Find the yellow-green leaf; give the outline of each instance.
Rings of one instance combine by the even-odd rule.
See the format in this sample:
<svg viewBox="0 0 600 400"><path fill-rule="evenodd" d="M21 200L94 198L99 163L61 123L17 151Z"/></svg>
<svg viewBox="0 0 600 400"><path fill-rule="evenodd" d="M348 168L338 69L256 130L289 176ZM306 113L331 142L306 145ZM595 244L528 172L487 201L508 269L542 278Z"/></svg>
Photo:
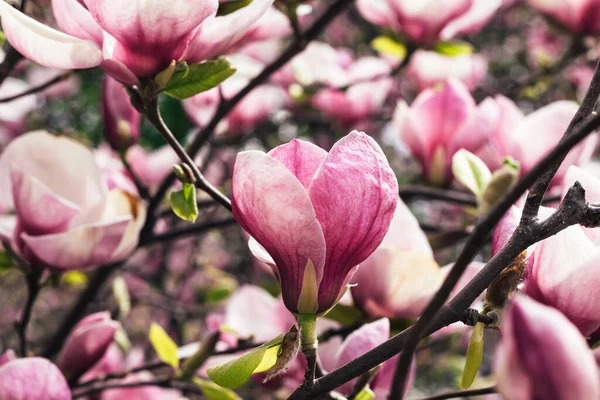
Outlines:
<svg viewBox="0 0 600 400"><path fill-rule="evenodd" d="M271 368L277 362L277 355L284 336L285 335L281 335L276 338L246 353L239 357L208 369L207 373L210 379L217 384L224 387L234 389L242 386L250 377L254 373L263 372Z"/></svg>
<svg viewBox="0 0 600 400"><path fill-rule="evenodd" d="M386 36L380 36L371 41L371 46L374 50L378 52L401 60L405 58L406 54L406 48L403 43L398 42L391 38Z"/></svg>
<svg viewBox="0 0 600 400"><path fill-rule="evenodd" d="M236 11L250 4L254 0L229 0L231 1L223 2L219 3L218 11L217 12L217 16L222 16L227 15Z"/></svg>
<svg viewBox="0 0 600 400"><path fill-rule="evenodd" d="M64 273L61 278L61 282L69 286L78 286L85 285L88 281L87 275L81 272L77 271L69 271L71 272Z"/></svg>
<svg viewBox="0 0 600 400"><path fill-rule="evenodd" d="M165 86L165 93L172 97L180 100L188 98L200 93L211 89L217 86L236 72L227 59L218 59L220 60L209 61L199 64L188 65L189 69L177 70Z"/></svg>
<svg viewBox="0 0 600 400"><path fill-rule="evenodd" d="M353 398L356 400L372 400L376 397L374 392L367 386Z"/></svg>
<svg viewBox="0 0 600 400"><path fill-rule="evenodd" d="M131 303L128 289L127 284L125 280L122 276L117 276L113 281L113 285L112 287L114 296L119 308L119 314L121 318L127 316L131 308Z"/></svg>
<svg viewBox="0 0 600 400"><path fill-rule="evenodd" d="M482 160L472 153L464 149L460 149L453 157L452 162L452 170L455 178L472 191L476 195L481 195L490 181L492 175L489 169Z"/></svg>
<svg viewBox="0 0 600 400"><path fill-rule="evenodd" d="M484 326L482 323L478 323L474 326L467 351L466 361L461 383L461 387L465 389L469 388L474 381L482 361L483 353L483 340Z"/></svg>
<svg viewBox="0 0 600 400"><path fill-rule="evenodd" d="M472 45L468 43L461 41L446 41L444 42L439 42L434 45L434 50L439 53L448 56L453 56L468 55L473 53L474 49Z"/></svg>
<svg viewBox="0 0 600 400"><path fill-rule="evenodd" d="M177 345L169 336L161 326L156 323L152 323L149 333L149 339L160 360L177 370L179 367L179 360L177 356Z"/></svg>
<svg viewBox="0 0 600 400"><path fill-rule="evenodd" d="M205 397L209 400L243 400L236 393L229 389L220 386L210 381L201 379L196 377L192 380L196 385L200 387Z"/></svg>
<svg viewBox="0 0 600 400"><path fill-rule="evenodd" d="M196 190L194 185L190 183L184 183L182 190L171 192L169 199L173 210L176 215L181 218L188 221L195 222L199 214L196 198Z"/></svg>

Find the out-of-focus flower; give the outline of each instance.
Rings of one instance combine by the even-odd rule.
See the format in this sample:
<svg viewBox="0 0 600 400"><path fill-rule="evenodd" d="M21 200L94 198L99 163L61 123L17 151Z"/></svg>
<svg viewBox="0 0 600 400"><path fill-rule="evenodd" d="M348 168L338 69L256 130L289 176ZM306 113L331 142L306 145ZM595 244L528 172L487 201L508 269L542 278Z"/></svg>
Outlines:
<svg viewBox="0 0 600 400"><path fill-rule="evenodd" d="M58 355L57 365L68 379L75 381L99 361L105 354L112 343L117 329L121 326L119 322L112 320L109 312L99 312L90 315L82 319L73 329L67 338L59 356Z"/></svg>
<svg viewBox="0 0 600 400"><path fill-rule="evenodd" d="M139 387L135 387L118 389L108 389L103 391L98 399L102 400L183 400L185 399L179 391L146 385L140 385ZM135 374L131 374L121 380L116 381L116 383L131 384L138 382L142 383L146 381L150 381L154 379L154 377L150 372L144 371Z"/></svg>
<svg viewBox="0 0 600 400"><path fill-rule="evenodd" d="M432 183L440 185L448 185L452 180L451 164L453 155L462 148L475 153L486 144L492 131L492 127L489 122L493 115L490 115L489 101L484 101L478 107L463 83L455 79L449 79L441 89L434 88L423 91L414 101L410 107L403 100L398 103L394 116L394 124L401 138L422 165L424 178Z"/></svg>
<svg viewBox="0 0 600 400"><path fill-rule="evenodd" d="M461 81L469 90L473 90L484 78L487 72L488 65L486 60L482 55L474 54L467 54L456 56L451 56L443 55L438 52L418 50L412 57L406 72L413 85L419 91L423 90L436 85L444 83L448 79L455 78Z"/></svg>
<svg viewBox="0 0 600 400"><path fill-rule="evenodd" d="M116 153L107 145L102 145L93 151L96 163L100 169L103 177L107 184L108 190L119 189L128 192L136 196L138 195L137 189L129 173L126 169Z"/></svg>
<svg viewBox="0 0 600 400"><path fill-rule="evenodd" d="M414 216L403 202L399 201L388 232L377 250L362 263L352 279L351 293L356 305L372 317L405 318L415 318L419 316L422 310L443 281L443 275L433 257L433 253L425 235Z"/></svg>
<svg viewBox="0 0 600 400"><path fill-rule="evenodd" d="M288 94L282 87L272 84L266 84L258 87L245 96L222 121L217 129L218 134L228 134L232 135L252 131L255 127L264 122L275 112L281 109L288 102ZM247 56L239 54L231 57L232 63L237 70L235 74L217 88L201 93L183 102L184 108L192 120L200 127L206 126L217 110L221 99L220 92L226 100L233 97L242 89L257 75L263 70L264 64Z"/></svg>
<svg viewBox="0 0 600 400"><path fill-rule="evenodd" d="M158 3L144 0L128 1L127 6L117 7L102 0L53 0L52 5L55 18L62 32L54 30L23 14L5 2L0 3L0 12L3 22L3 29L8 41L21 53L28 58L45 66L66 69L78 69L99 66L115 78L129 85L137 84L140 77L151 77L167 67L173 60L197 63L223 54L238 43L250 27L267 11L273 0L257 0L226 16L216 16L219 0L204 0L192 2L185 0Z"/></svg>
<svg viewBox="0 0 600 400"><path fill-rule="evenodd" d="M240 48L248 44L255 43L259 43L265 41L282 38L292 33L292 30L289 19L286 15L272 6L267 9L267 10L247 31L236 47Z"/></svg>
<svg viewBox="0 0 600 400"><path fill-rule="evenodd" d="M565 72L566 78L575 86L578 100L582 100L591 82L594 72L594 68L586 65L571 65Z"/></svg>
<svg viewBox="0 0 600 400"><path fill-rule="evenodd" d="M102 91L102 115L104 123L104 134L106 139L113 149L117 151L123 151L131 145L139 140L140 132L140 121L141 117L139 113L131 104L126 88L121 83L107 75L104 80Z"/></svg>
<svg viewBox="0 0 600 400"><path fill-rule="evenodd" d="M59 98L73 96L79 92L80 82L78 76L72 73L69 77L47 88L40 93L48 97ZM53 78L67 73L67 71L58 69L44 67L37 65L33 65L27 69L27 82L32 86L36 86L44 84Z"/></svg>
<svg viewBox="0 0 600 400"><path fill-rule="evenodd" d="M572 32L586 34L595 34L600 33L600 3L596 0L557 1L555 0L527 0L533 8L559 22Z"/></svg>
<svg viewBox="0 0 600 400"><path fill-rule="evenodd" d="M357 7L364 18L373 23L406 35L410 40L420 43L429 45L439 40L447 40L461 34L472 33L477 31L483 27L501 5L501 0L431 0L425 1L399 0L357 0Z"/></svg>
<svg viewBox="0 0 600 400"><path fill-rule="evenodd" d="M0 392L2 400L71 400L71 393L69 387L65 378L57 367L47 359L34 357L36 358L25 358L12 360L5 363L0 366Z"/></svg>
<svg viewBox="0 0 600 400"><path fill-rule="evenodd" d="M13 101L0 104L0 142L5 143L14 137L22 133L25 123L25 119L27 115L36 108L38 102L36 95L25 96ZM18 79L9 77L4 80L0 90L0 98L4 98L20 94L24 92L30 88L28 84Z"/></svg>
<svg viewBox="0 0 600 400"><path fill-rule="evenodd" d="M0 158L0 204L9 209L14 209L16 215L3 217L3 234L17 252L35 266L44 266L57 270L73 270L89 268L121 259L130 253L137 246L139 231L145 220L145 208L138 198L120 190L108 190L100 169L95 163L93 153L86 147L71 139L50 134L44 131L35 131L19 137L10 143ZM6 226L12 228L6 233Z"/></svg>
<svg viewBox="0 0 600 400"><path fill-rule="evenodd" d="M132 170L142 183L151 188L156 187L173 169L173 165L178 163L180 159L170 146L164 146L156 150L149 152L139 146L135 145L129 148L126 156L128 161L131 166Z"/></svg>
<svg viewBox="0 0 600 400"><path fill-rule="evenodd" d="M569 43L568 39L564 37L561 33L549 26L545 21L539 20L534 20L528 28L526 32L527 42L527 54L528 62L531 66L546 68L556 62L566 50Z"/></svg>
<svg viewBox="0 0 600 400"><path fill-rule="evenodd" d="M396 178L379 146L366 134L354 131L335 144L329 153L311 143L299 140L278 147L266 154L259 151L247 151L238 154L233 174L232 206L235 218L253 238L250 245L255 255L272 265L282 286L282 295L287 308L294 313L323 313L335 305L343 293L358 264L365 260L378 246L388 230L398 199Z"/></svg>
<svg viewBox="0 0 600 400"><path fill-rule="evenodd" d="M546 399L566 400L575 399L596 399L600 397L600 386L595 359L585 340L574 325L557 310L540 304L525 297L518 296L509 306L502 319L501 329L502 337L496 351L494 366L498 392L507 400L523 400Z"/></svg>

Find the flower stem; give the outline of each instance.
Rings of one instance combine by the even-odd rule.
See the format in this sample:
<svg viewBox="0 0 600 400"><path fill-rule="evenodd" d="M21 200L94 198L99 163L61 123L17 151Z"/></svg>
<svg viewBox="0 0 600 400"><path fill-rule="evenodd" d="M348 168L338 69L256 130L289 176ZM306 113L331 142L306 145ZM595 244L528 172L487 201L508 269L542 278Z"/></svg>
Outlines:
<svg viewBox="0 0 600 400"><path fill-rule="evenodd" d="M297 320L301 336L301 348L307 362L303 386L307 388L311 388L314 385L317 365L317 353L318 341L316 331L316 321L317 317L316 314L297 314Z"/></svg>

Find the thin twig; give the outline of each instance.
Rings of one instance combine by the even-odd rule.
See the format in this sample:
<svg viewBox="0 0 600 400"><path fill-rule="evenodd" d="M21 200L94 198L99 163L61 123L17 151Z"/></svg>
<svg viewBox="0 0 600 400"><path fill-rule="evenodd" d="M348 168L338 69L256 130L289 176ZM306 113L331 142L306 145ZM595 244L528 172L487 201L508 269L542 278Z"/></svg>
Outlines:
<svg viewBox="0 0 600 400"><path fill-rule="evenodd" d="M441 400L457 398L462 398L472 396L479 396L496 393L496 386L478 389L457 391L449 392L431 396L419 399L420 400Z"/></svg>
<svg viewBox="0 0 600 400"><path fill-rule="evenodd" d="M146 246L157 243L180 239L190 236L196 236L205 233L210 230L230 226L235 224L238 222L233 218L228 218L223 220L210 222L200 225L187 225L183 227L173 229L169 231L152 236L140 243L140 246Z"/></svg>
<svg viewBox="0 0 600 400"><path fill-rule="evenodd" d="M24 97L38 93L54 85L67 79L71 76L71 71L68 71L59 75L40 85L36 86L17 94L0 99L0 103L5 103L13 101L18 99Z"/></svg>
<svg viewBox="0 0 600 400"><path fill-rule="evenodd" d="M127 158L125 152L119 156L122 163L132 180L141 198L145 200L150 200L150 195L149 190L146 186L137 175L133 169Z"/></svg>
<svg viewBox="0 0 600 400"><path fill-rule="evenodd" d="M414 198L424 198L432 200L439 200L468 206L477 207L477 201L475 196L470 193L449 189L443 189L425 186L408 185L400 187L399 194L403 201L409 201Z"/></svg>
<svg viewBox="0 0 600 400"><path fill-rule="evenodd" d="M20 345L20 352L22 357L27 357L27 329L31 316L34 304L39 294L41 288L39 279L40 280L42 269L40 269L28 274L26 278L28 291L27 299L20 322L18 326L18 333Z"/></svg>

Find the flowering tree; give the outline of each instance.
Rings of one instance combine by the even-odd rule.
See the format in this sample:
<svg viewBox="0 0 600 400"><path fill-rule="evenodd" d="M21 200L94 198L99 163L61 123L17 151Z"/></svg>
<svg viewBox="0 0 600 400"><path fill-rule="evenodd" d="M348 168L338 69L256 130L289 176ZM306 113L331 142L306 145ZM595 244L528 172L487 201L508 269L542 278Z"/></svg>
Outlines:
<svg viewBox="0 0 600 400"><path fill-rule="evenodd" d="M354 0L131 0L0 0L4 50L0 71L0 400L136 399L440 399L490 395L509 400L600 399L596 344L600 338L600 249L600 177L595 156L598 145L600 74L597 64L600 0Z"/></svg>

